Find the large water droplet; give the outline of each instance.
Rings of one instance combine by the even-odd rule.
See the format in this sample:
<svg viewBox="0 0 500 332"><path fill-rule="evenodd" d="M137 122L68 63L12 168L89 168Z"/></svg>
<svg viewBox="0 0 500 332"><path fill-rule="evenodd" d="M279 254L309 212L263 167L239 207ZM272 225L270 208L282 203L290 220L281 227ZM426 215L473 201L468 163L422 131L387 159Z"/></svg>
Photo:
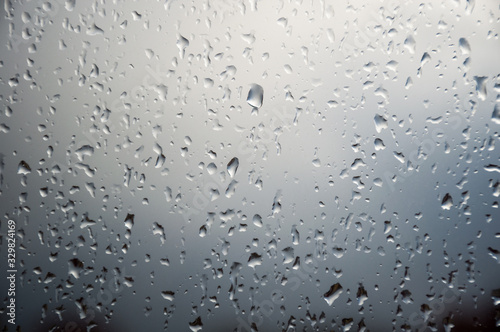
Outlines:
<svg viewBox="0 0 500 332"><path fill-rule="evenodd" d="M491 120L495 123L499 125L500 125L500 104L496 104L492 113L492 117Z"/></svg>
<svg viewBox="0 0 500 332"><path fill-rule="evenodd" d="M233 178L235 175L239 166L239 161L237 157L235 157L231 159L231 160L227 165L227 170L231 178Z"/></svg>
<svg viewBox="0 0 500 332"><path fill-rule="evenodd" d="M261 86L257 84L252 84L248 94L247 101L247 103L251 106L255 108L259 108L262 106L263 102L263 94L264 92L262 86Z"/></svg>
<svg viewBox="0 0 500 332"><path fill-rule="evenodd" d="M200 330L202 330L203 326L201 319L201 317L197 317L194 321L189 323L189 328L190 326L191 331L196 332Z"/></svg>
<svg viewBox="0 0 500 332"><path fill-rule="evenodd" d="M404 46L408 49L411 54L415 53L416 45L416 43L413 37L412 36L408 36L405 40L404 42Z"/></svg>
<svg viewBox="0 0 500 332"><path fill-rule="evenodd" d="M73 276L77 280L80 276L81 271L84 269L84 265L83 262L76 258L75 258L68 261L68 270L69 268L68 274Z"/></svg>
<svg viewBox="0 0 500 332"><path fill-rule="evenodd" d="M453 202L452 197L448 192L444 197L442 201L442 202L441 206L443 210L450 210L453 205Z"/></svg>
<svg viewBox="0 0 500 332"><path fill-rule="evenodd" d="M124 223L127 229L131 229L133 227L134 223L134 214L127 214L126 219L125 217Z"/></svg>
<svg viewBox="0 0 500 332"><path fill-rule="evenodd" d="M459 46L462 53L463 54L469 54L471 50L470 46L468 42L465 38L460 38L459 41Z"/></svg>
<svg viewBox="0 0 500 332"><path fill-rule="evenodd" d="M324 298L327 303L331 306L334 302L340 296L343 291L343 289L340 283L335 283L337 284L332 285L329 290L324 294Z"/></svg>
<svg viewBox="0 0 500 332"><path fill-rule="evenodd" d="M262 217L260 215L256 214L253 217L253 224L258 227L262 227L263 226Z"/></svg>
<svg viewBox="0 0 500 332"><path fill-rule="evenodd" d="M378 114L376 114L374 118L374 119L376 130L379 134L383 129L387 129L388 127L388 123L386 119L382 116Z"/></svg>
<svg viewBox="0 0 500 332"><path fill-rule="evenodd" d="M252 253L249 258L248 261L248 266L253 268L254 270L255 268L255 267L262 264L262 256L256 253Z"/></svg>
<svg viewBox="0 0 500 332"><path fill-rule="evenodd" d="M484 100L486 99L487 93L486 84L488 77L480 76L475 76L474 78L476 82L476 90L479 99Z"/></svg>
<svg viewBox="0 0 500 332"><path fill-rule="evenodd" d="M18 166L18 169L17 174L21 174L25 175L31 173L31 169L29 165L24 161L21 161Z"/></svg>

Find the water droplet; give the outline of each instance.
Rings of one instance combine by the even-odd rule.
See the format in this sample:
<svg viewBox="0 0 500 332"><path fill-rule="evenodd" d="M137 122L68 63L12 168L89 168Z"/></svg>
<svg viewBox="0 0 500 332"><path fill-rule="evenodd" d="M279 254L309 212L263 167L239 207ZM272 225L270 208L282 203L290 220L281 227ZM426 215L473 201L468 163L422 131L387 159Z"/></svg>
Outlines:
<svg viewBox="0 0 500 332"><path fill-rule="evenodd" d="M343 290L342 285L341 287L340 283L335 283L337 284L332 285L329 290L324 294L324 298L327 303L331 306L334 302L334 301L338 299L341 294L342 294Z"/></svg>
<svg viewBox="0 0 500 332"><path fill-rule="evenodd" d="M453 205L453 202L452 197L448 192L444 197L442 201L441 206L443 210L450 210Z"/></svg>
<svg viewBox="0 0 500 332"><path fill-rule="evenodd" d="M298 245L300 241L300 235L296 227L296 225L293 225L292 228L291 232L292 238L292 242L294 245Z"/></svg>
<svg viewBox="0 0 500 332"><path fill-rule="evenodd" d="M125 227L130 230L133 227L134 223L134 214L127 214L127 215L124 221Z"/></svg>
<svg viewBox="0 0 500 332"><path fill-rule="evenodd" d="M411 298L412 294L409 290L403 290L402 292L401 290L402 302L406 304L410 304L413 303L413 299Z"/></svg>
<svg viewBox="0 0 500 332"><path fill-rule="evenodd" d="M91 36L100 35L104 34L104 31L99 27L95 24L92 24L92 26L88 28L86 33Z"/></svg>
<svg viewBox="0 0 500 332"><path fill-rule="evenodd" d="M255 269L255 267L262 264L262 256L256 253L252 253L249 258L248 261L248 266L254 269Z"/></svg>
<svg viewBox="0 0 500 332"><path fill-rule="evenodd" d="M29 165L24 161L21 161L18 166L17 174L20 174L25 175L31 173L31 169Z"/></svg>
<svg viewBox="0 0 500 332"><path fill-rule="evenodd" d="M496 104L492 113L492 117L491 120L496 124L500 125L500 104Z"/></svg>
<svg viewBox="0 0 500 332"><path fill-rule="evenodd" d="M84 269L84 265L83 262L76 258L74 258L68 261L68 266L69 272L68 270L69 275L71 275L76 279L78 279L80 276L81 271Z"/></svg>
<svg viewBox="0 0 500 332"><path fill-rule="evenodd" d="M179 49L180 57L183 58L184 58L186 49L189 45L189 40L182 36L183 35L178 35L177 46Z"/></svg>
<svg viewBox="0 0 500 332"><path fill-rule="evenodd" d="M459 41L459 46L462 53L462 54L466 55L470 53L471 49L468 41L464 38L460 38Z"/></svg>
<svg viewBox="0 0 500 332"><path fill-rule="evenodd" d="M173 300L174 302L175 297L175 293L172 291L162 291L161 294L163 298L167 300L172 302Z"/></svg>
<svg viewBox="0 0 500 332"><path fill-rule="evenodd" d="M233 178L235 175L238 169L239 165L239 159L236 157L235 157L231 159L231 160L227 165L227 170L231 178Z"/></svg>
<svg viewBox="0 0 500 332"><path fill-rule="evenodd" d="M207 229L206 225L202 225L199 230L199 236L201 237L205 237L207 233Z"/></svg>
<svg viewBox="0 0 500 332"><path fill-rule="evenodd" d="M76 1L77 0L65 0L65 9L69 11L73 11L75 7Z"/></svg>
<svg viewBox="0 0 500 332"><path fill-rule="evenodd" d="M374 142L375 148L375 150L380 151L378 150L383 150L385 149L385 145L383 141L381 140L383 139L376 138Z"/></svg>
<svg viewBox="0 0 500 332"><path fill-rule="evenodd" d="M377 114L376 114L374 118L375 125L377 133L380 133L383 129L387 129L388 127L388 122L386 118L381 115Z"/></svg>
<svg viewBox="0 0 500 332"><path fill-rule="evenodd" d="M408 36L405 40L404 42L404 46L408 49L411 54L414 54L416 49L416 43L413 37L412 36Z"/></svg>
<svg viewBox="0 0 500 332"><path fill-rule="evenodd" d="M259 214L255 214L253 217L253 224L258 227L262 227L263 225L262 218Z"/></svg>
<svg viewBox="0 0 500 332"><path fill-rule="evenodd" d="M476 76L474 76L474 80L476 81L476 91L478 95L478 98L484 101L485 99L486 101L487 93L486 84L488 77L480 76L482 77Z"/></svg>
<svg viewBox="0 0 500 332"><path fill-rule="evenodd" d="M286 264L292 263L295 257L294 254L294 250L292 247L288 247L282 250L282 255L284 256L283 263Z"/></svg>
<svg viewBox="0 0 500 332"><path fill-rule="evenodd" d="M247 102L249 105L255 108L259 108L262 106L263 102L263 96L264 92L262 86L261 86L257 84L252 84L250 89L248 93Z"/></svg>
<svg viewBox="0 0 500 332"><path fill-rule="evenodd" d="M491 257L497 261L497 263L500 263L500 251L495 249L491 247L488 247L488 252Z"/></svg>
<svg viewBox="0 0 500 332"><path fill-rule="evenodd" d="M190 331L196 332L202 330L203 326L201 319L201 317L197 317L194 321L189 323L189 328L192 330Z"/></svg>

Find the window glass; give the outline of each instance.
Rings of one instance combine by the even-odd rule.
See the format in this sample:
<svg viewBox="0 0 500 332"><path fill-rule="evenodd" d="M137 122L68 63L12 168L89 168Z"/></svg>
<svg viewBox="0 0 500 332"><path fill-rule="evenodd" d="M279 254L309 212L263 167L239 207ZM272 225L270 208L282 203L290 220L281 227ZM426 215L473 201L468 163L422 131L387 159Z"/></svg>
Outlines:
<svg viewBox="0 0 500 332"><path fill-rule="evenodd" d="M219 0L187 1L145 1L5 0L0 19L0 191L2 275L14 275L15 296L8 295L11 279L2 277L1 327L15 331L230 331L492 331L500 326L499 128L500 124L500 7L494 0L410 1L241 1ZM15 297L14 324L9 305Z"/></svg>

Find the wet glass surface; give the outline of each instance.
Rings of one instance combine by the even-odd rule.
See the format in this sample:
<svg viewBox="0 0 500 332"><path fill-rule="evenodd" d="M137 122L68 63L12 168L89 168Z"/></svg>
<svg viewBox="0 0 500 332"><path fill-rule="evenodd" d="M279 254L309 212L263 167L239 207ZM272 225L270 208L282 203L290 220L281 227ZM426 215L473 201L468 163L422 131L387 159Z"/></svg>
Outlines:
<svg viewBox="0 0 500 332"><path fill-rule="evenodd" d="M500 326L500 210L500 154L498 149L500 121L500 8L496 0L406 2L378 1L145 1L5 0L0 19L0 181L1 325L14 331L122 331L493 331ZM16 238L16 324L9 323L8 236ZM15 221L15 232L9 232L9 220Z"/></svg>

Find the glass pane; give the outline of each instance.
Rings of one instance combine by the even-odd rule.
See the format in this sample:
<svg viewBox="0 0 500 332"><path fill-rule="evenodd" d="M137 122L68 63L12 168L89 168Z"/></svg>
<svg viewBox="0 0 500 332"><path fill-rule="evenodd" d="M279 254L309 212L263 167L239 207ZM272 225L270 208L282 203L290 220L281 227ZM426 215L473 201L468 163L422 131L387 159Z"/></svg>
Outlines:
<svg viewBox="0 0 500 332"><path fill-rule="evenodd" d="M394 2L390 1L211 1L144 1L6 0L0 18L0 177L2 297L0 308L2 330L50 331L492 331L500 326L499 128L500 124L500 9L497 1Z"/></svg>

